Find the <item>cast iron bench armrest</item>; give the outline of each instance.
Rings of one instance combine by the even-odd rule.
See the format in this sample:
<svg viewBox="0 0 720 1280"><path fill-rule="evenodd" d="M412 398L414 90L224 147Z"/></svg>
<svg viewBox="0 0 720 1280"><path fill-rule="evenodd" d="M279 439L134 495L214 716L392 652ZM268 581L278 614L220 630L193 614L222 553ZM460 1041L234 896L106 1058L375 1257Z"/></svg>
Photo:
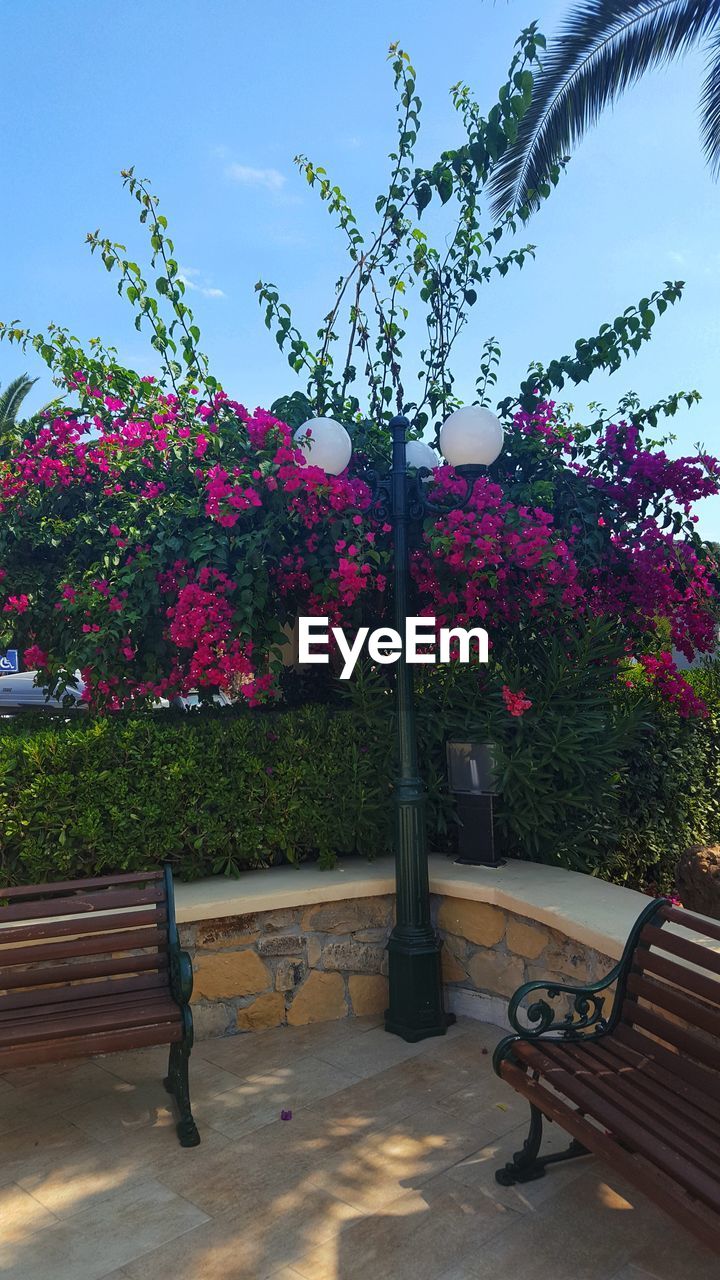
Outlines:
<svg viewBox="0 0 720 1280"><path fill-rule="evenodd" d="M584 985L537 980L526 983L515 992L508 1005L508 1020L516 1033L506 1037L497 1045L493 1057L493 1066L496 1073L501 1076L501 1063L511 1055L512 1046L519 1040L534 1041L544 1036L566 1040L598 1038L613 1029L625 997L626 982L639 935L646 924L667 904L665 899L652 900L637 919L626 942L621 958L606 976L596 981ZM531 1025L522 1025L518 1019L519 1010L529 995L537 991L544 991L551 1001L564 994L574 997L571 1008L561 1017L557 1017L557 1010L547 1000L537 999L525 1009L525 1015ZM601 994L617 983L610 1013L606 1018L604 1012L606 996Z"/></svg>

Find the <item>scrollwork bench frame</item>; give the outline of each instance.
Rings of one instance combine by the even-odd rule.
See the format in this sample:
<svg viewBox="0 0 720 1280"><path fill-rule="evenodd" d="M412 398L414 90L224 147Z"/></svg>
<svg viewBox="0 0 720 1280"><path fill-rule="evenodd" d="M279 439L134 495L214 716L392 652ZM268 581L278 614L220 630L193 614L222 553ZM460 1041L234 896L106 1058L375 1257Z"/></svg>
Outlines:
<svg viewBox="0 0 720 1280"><path fill-rule="evenodd" d="M505 1186L541 1178L550 1164L596 1153L707 1245L720 1251L720 924L679 909L666 899L653 900L635 922L619 962L603 980L582 986L535 981L523 985L510 1000L508 1015L515 1034L503 1038L492 1059L496 1073L530 1101L530 1130L521 1150L495 1176ZM555 1122L573 1137L565 1152L540 1156L544 1118ZM559 1013L556 1002L563 996L569 1008Z"/></svg>

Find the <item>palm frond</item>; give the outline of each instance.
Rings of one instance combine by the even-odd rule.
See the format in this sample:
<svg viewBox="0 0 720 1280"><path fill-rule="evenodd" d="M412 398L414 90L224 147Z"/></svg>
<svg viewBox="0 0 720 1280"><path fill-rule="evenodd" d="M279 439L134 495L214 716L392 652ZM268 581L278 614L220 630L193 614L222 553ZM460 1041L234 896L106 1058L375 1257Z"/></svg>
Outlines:
<svg viewBox="0 0 720 1280"><path fill-rule="evenodd" d="M15 425L20 407L31 389L38 379L30 379L27 374L22 374L10 382L0 394L0 429L6 429Z"/></svg>
<svg viewBox="0 0 720 1280"><path fill-rule="evenodd" d="M660 67L714 34L720 23L720 0L583 0L568 16L559 35L550 46L534 88L532 104L520 127L516 144L505 153L491 178L492 212L496 217L521 203L537 204L533 196L553 165L563 158L597 120L601 112L650 69Z"/></svg>
<svg viewBox="0 0 720 1280"><path fill-rule="evenodd" d="M701 114L701 133L705 154L713 176L717 179L720 175L720 31L717 31L710 43L710 56L706 78L703 84L700 102Z"/></svg>

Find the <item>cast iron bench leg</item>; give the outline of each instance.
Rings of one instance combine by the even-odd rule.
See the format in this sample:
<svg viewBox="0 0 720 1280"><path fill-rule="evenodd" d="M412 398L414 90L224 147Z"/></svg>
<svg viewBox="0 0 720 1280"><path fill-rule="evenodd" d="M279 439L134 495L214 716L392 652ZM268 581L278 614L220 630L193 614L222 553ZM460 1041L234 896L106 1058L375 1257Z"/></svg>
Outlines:
<svg viewBox="0 0 720 1280"><path fill-rule="evenodd" d="M543 1127L543 1114L534 1104L530 1104L531 1117L529 1133L523 1144L522 1150L514 1153L513 1159L502 1168L496 1171L495 1178L500 1185L509 1186L534 1180L544 1176L546 1166L591 1153L574 1138L565 1151L543 1157L539 1156Z"/></svg>
<svg viewBox="0 0 720 1280"><path fill-rule="evenodd" d="M168 1075L164 1081L165 1088L175 1099L179 1114L179 1120L176 1127L181 1147L194 1147L200 1143L200 1137L191 1110L189 1087L189 1065L190 1047L185 1040L171 1044L170 1049Z"/></svg>

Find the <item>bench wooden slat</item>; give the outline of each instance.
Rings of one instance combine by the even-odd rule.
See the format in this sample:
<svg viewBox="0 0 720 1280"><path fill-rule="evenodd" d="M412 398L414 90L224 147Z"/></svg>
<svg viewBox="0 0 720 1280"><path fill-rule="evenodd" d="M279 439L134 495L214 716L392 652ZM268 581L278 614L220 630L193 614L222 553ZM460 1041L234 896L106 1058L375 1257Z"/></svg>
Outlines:
<svg viewBox="0 0 720 1280"><path fill-rule="evenodd" d="M113 1053L129 1049L136 1049L148 1046L169 1044L183 1039L183 1025L170 1023L159 1026L126 1028L118 1031L98 1033L72 1039L50 1039L30 1045L0 1050L0 1072L23 1066L41 1064L88 1056Z"/></svg>
<svg viewBox="0 0 720 1280"><path fill-rule="evenodd" d="M63 897L45 902L24 902L1 908L3 920L7 922L24 920L37 919L39 915L46 917L62 915L79 915L91 912L109 912L123 908L130 908L157 904L161 899L157 886L153 888L133 890L129 889L112 889L102 890L96 893L78 893L69 897Z"/></svg>
<svg viewBox="0 0 720 1280"><path fill-rule="evenodd" d="M717 1005L719 996L717 980L711 975L706 974L679 963L665 955L643 948L640 952L636 952L636 959L633 965L633 971L649 973L665 979L675 986L692 995L696 995Z"/></svg>
<svg viewBox="0 0 720 1280"><path fill-rule="evenodd" d="M53 882L35 885L23 885L0 888L0 900L5 899L11 901L22 898L38 898L48 895L58 894L62 895L78 890L85 893L89 889L136 883L149 883L153 881L161 881L161 891L164 896L163 871L158 869L146 872L125 872L107 876L85 878L61 882Z"/></svg>
<svg viewBox="0 0 720 1280"><path fill-rule="evenodd" d="M671 931L651 925L646 925L641 934L639 941L640 947L655 947L662 951L669 952L695 965L701 970L720 975L720 954Z"/></svg>
<svg viewBox="0 0 720 1280"><path fill-rule="evenodd" d="M720 1182L697 1166L694 1160L677 1150L665 1140L664 1129L659 1133L649 1130L646 1122L626 1113L622 1106L599 1093L594 1082L592 1087L580 1080L565 1067L559 1066L544 1053L544 1046L519 1041L514 1050L533 1068L538 1070L564 1095L576 1104L583 1113L592 1117L605 1126L608 1131L630 1142L632 1146L714 1210L720 1211Z"/></svg>
<svg viewBox="0 0 720 1280"><path fill-rule="evenodd" d="M656 1008L674 1014L690 1025L720 1038L720 1010L717 1005L713 1008L687 996L675 988L653 978L635 973L631 973L628 978L627 989L630 993L648 1002Z"/></svg>
<svg viewBox="0 0 720 1280"><path fill-rule="evenodd" d="M0 1049L14 1045L21 1045L44 1041L51 1035L63 1040L76 1036L84 1037L104 1031L143 1026L156 1026L171 1022L180 1022L182 1017L180 1008L167 996L160 995L153 1000L148 998L132 1007L116 1006L115 1000L90 1014L86 1009L77 1014L61 1012L58 1017L17 1024L11 1027L0 1027Z"/></svg>
<svg viewBox="0 0 720 1280"><path fill-rule="evenodd" d="M146 948L154 947L163 950L167 948L167 931L157 926L147 926L142 928L94 934L65 941L51 941L23 947L11 948L0 953L0 989L12 975L12 971L16 966L42 964L59 960L71 960L76 957L128 951L139 947ZM32 981L32 972L27 975Z"/></svg>
<svg viewBox="0 0 720 1280"><path fill-rule="evenodd" d="M611 1036L601 1038L597 1047L640 1071L644 1080L656 1082L674 1102L688 1117L695 1116L698 1127L706 1128L720 1139L720 1109L711 1094L696 1088L676 1072L688 1061L668 1052L668 1057L678 1059L670 1071L661 1061L659 1051L660 1047L656 1042L646 1041L647 1050L633 1048L628 1042L627 1037L616 1032Z"/></svg>
<svg viewBox="0 0 720 1280"><path fill-rule="evenodd" d="M649 1037L640 1029L621 1023L613 1032L614 1040L621 1042L641 1053L650 1055L654 1061L659 1063L672 1074L682 1073L682 1079L687 1082L700 1094L720 1105L720 1077L702 1064L697 1063Z"/></svg>
<svg viewBox="0 0 720 1280"><path fill-rule="evenodd" d="M116 975L137 973L147 970L168 970L168 956L159 951L148 954L130 955L119 957L108 956L101 959L72 964L72 975L68 974L69 965L62 963L31 971L19 971L1 980L6 989L30 988L67 982L71 976L73 981L90 978L106 978ZM3 997L0 995L0 1008Z"/></svg>
<svg viewBox="0 0 720 1280"><path fill-rule="evenodd" d="M714 940L720 940L720 922L713 921L694 914L682 908L671 906L662 913L667 921L680 925L697 933L701 933Z"/></svg>
<svg viewBox="0 0 720 1280"><path fill-rule="evenodd" d="M77 1016L86 1019L88 1027L92 1027L95 1013L143 1007L158 1004L161 1000L168 1001L167 989L156 986L150 987L138 987L125 992L111 993L84 1000L74 1000L17 1010L0 1018L0 1031L5 1027L15 1031L31 1025L43 1025L48 1035L64 1019Z"/></svg>
<svg viewBox="0 0 720 1280"><path fill-rule="evenodd" d="M76 919L69 917L40 921L25 925L2 927L2 911L0 907L0 963L2 960L4 946L11 944L15 945L21 942L49 940L95 932L110 931L127 927L138 927L150 924L167 924L167 912L165 904L129 912L123 911L101 916L91 915L82 916Z"/></svg>
<svg viewBox="0 0 720 1280"><path fill-rule="evenodd" d="M127 992L158 989L168 990L167 972L159 971L149 971L128 977L103 979L25 990L16 991L0 998L0 1023L31 1016L41 1017L56 1005L76 1004L80 1001L90 1001L105 995L117 996Z"/></svg>
<svg viewBox="0 0 720 1280"><path fill-rule="evenodd" d="M626 1000L623 1006L623 1019L630 1025L640 1026L706 1066L713 1068L717 1066L718 1051L716 1047L692 1031L673 1022L633 1000Z"/></svg>
<svg viewBox="0 0 720 1280"><path fill-rule="evenodd" d="M548 1117L556 1122L579 1142L605 1159L634 1185L646 1191L658 1205L691 1231L710 1248L717 1251L720 1237L720 1215L686 1192L673 1178L637 1152L631 1152L619 1145L613 1136L590 1123L577 1111L529 1076L521 1067L506 1059L502 1061L500 1068L502 1077Z"/></svg>
<svg viewBox="0 0 720 1280"><path fill-rule="evenodd" d="M559 1050L554 1045L549 1055L559 1066L565 1063L571 1071L575 1062L578 1078L583 1079L583 1073L589 1074L591 1086L596 1088L601 1095L611 1100L629 1115L645 1124L656 1125L658 1116L662 1116L663 1135L668 1144L696 1163L711 1175L715 1174L720 1164L720 1139L714 1137L705 1127L699 1127L697 1114L688 1115L682 1108L681 1100L676 1100L645 1077L640 1080L637 1073L619 1065L610 1054L591 1053L590 1046L568 1043Z"/></svg>

